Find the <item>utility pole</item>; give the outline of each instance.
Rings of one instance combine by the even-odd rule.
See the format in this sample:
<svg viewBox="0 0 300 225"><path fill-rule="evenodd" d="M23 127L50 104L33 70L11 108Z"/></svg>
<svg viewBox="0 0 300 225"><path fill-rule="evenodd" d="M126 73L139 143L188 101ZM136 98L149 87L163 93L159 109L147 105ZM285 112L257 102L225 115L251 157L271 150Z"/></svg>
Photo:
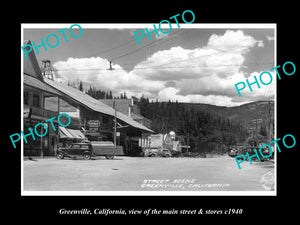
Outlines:
<svg viewBox="0 0 300 225"><path fill-rule="evenodd" d="M116 110L116 104L115 106L116 102L115 98L113 102L114 114L114 145L117 146L116 139L117 125Z"/></svg>
<svg viewBox="0 0 300 225"><path fill-rule="evenodd" d="M42 123L44 123L44 110L45 112L44 108L44 104L45 106L44 101L44 97L43 92L41 92L41 96L42 102L41 101L42 106L41 104L42 114ZM43 145L44 145L43 143L44 139L43 141L43 136L41 136L40 139L40 146L41 150L40 154L41 153L40 157L43 158L44 158L44 152ZM45 128L41 128L41 130L43 129Z"/></svg>
<svg viewBox="0 0 300 225"><path fill-rule="evenodd" d="M272 141L271 136L272 126L271 119L272 121L271 112L271 101L268 101L268 143L271 143L271 139Z"/></svg>
<svg viewBox="0 0 300 225"><path fill-rule="evenodd" d="M113 68L112 67L112 61L109 61L109 68L106 70L111 70L111 71L115 69Z"/></svg>

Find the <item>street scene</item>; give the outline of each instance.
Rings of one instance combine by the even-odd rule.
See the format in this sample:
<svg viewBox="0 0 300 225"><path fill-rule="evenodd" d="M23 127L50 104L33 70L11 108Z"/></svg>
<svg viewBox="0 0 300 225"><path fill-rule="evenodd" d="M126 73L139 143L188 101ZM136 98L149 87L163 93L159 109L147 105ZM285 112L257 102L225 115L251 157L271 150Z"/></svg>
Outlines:
<svg viewBox="0 0 300 225"><path fill-rule="evenodd" d="M276 81L271 82L274 71L264 72L275 66L274 61L275 32L274 25L250 25L245 28L232 25L204 27L196 23L194 29L181 27L156 37L157 32L151 31L152 39L143 38L137 43L134 34L142 29L139 25L118 25L107 28L100 24L40 24L33 27L29 24L22 24L22 103L22 130L10 136L13 149L22 145L22 191L38 192L43 191L93 191L98 192L105 191L170 192L174 191L199 193L209 191L231 191L233 196L236 191L263 192L274 192L276 188L276 162L274 158L275 146L271 141L275 140L276 122ZM237 87L242 90L242 96L237 93ZM267 74L271 81L265 81Z"/></svg>
<svg viewBox="0 0 300 225"><path fill-rule="evenodd" d="M24 190L27 191L196 191L200 192L211 191L267 191L274 190L274 179L269 186L265 187L261 178L270 171L274 176L274 163L269 161L265 162L256 162L252 165L248 162L243 164L243 168L240 172L236 167L235 159L228 156L218 156L210 158L167 158L117 157L112 160L108 160L103 157L98 157L88 161L81 159L70 159L58 160L54 158L43 159L35 161L29 160L24 160Z"/></svg>

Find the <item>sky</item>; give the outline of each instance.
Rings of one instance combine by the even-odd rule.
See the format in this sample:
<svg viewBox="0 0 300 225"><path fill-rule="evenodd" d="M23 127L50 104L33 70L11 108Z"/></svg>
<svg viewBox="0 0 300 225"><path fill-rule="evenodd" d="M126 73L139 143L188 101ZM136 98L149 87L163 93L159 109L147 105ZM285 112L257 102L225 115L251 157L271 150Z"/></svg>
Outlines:
<svg viewBox="0 0 300 225"><path fill-rule="evenodd" d="M107 91L111 90L114 96L126 91L127 96L147 97L151 100L166 101L173 101L210 104L222 106L234 106L258 100L274 100L276 89L275 81L276 75L269 70L275 66L274 61L276 33L274 28L259 26L244 26L224 25L220 26L193 24L183 24L178 29L176 24L172 24L172 28L168 34L159 33L159 38L155 32L151 33L151 41L147 35L140 39L141 45L139 46L133 33L146 27L153 30L153 24L115 24L97 25L79 24L82 28L82 35L75 25L71 32L78 38L71 37L69 29L65 30L66 42L62 34L56 32L64 28L70 28L69 24L64 26L60 24L49 26L41 24L32 28L28 25L23 29L23 39L35 41L37 45L41 43L41 37L45 42L47 35L56 34L59 38L59 44L53 48L47 47L47 52L42 46L35 51L39 64L45 59L50 60L56 72L56 81L65 83L80 80L84 83L84 89L88 89L90 85L98 89ZM248 78L250 82L254 80L254 75L258 78L262 71L269 71L274 78L272 84L259 87L252 85L253 92L246 88L238 95L234 85ZM55 45L57 41L53 35L48 38L50 45ZM266 84L271 79L265 74L262 79ZM108 70L110 60L113 70ZM168 26L164 30L170 30Z"/></svg>

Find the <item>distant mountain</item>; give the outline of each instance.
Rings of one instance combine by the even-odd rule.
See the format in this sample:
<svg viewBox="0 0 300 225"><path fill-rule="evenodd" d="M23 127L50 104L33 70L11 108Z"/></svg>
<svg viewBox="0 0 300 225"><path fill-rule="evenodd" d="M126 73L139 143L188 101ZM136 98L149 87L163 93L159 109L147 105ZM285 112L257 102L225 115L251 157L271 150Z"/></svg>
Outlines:
<svg viewBox="0 0 300 225"><path fill-rule="evenodd" d="M138 104L141 114L152 121L152 129L159 133L166 133L173 131L182 138L182 142L191 146L191 151L200 152L226 152L229 146L235 145L239 143L247 143L254 146L260 143L265 143L268 137L269 128L271 127L271 132L275 133L270 125L274 124L274 101L262 101L254 102L234 107L228 107L197 103L163 102L151 102L146 98L141 98Z"/></svg>
<svg viewBox="0 0 300 225"><path fill-rule="evenodd" d="M269 121L269 117L274 124L274 101L257 101L255 102L249 103L238 106L232 107L217 106L213 105L197 103L184 103L186 108L187 109L191 109L209 112L216 115L220 116L225 117L242 125L246 128L251 128L256 124L253 121L257 119L261 125L266 125Z"/></svg>

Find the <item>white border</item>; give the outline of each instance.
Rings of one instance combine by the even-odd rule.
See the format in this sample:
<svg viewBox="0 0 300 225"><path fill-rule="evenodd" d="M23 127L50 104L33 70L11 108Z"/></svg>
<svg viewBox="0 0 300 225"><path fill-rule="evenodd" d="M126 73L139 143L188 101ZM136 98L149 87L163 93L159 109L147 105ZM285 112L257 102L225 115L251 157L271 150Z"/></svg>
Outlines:
<svg viewBox="0 0 300 225"><path fill-rule="evenodd" d="M25 196L275 196L274 193L276 191L23 191L22 195Z"/></svg>
<svg viewBox="0 0 300 225"><path fill-rule="evenodd" d="M277 152L274 150L275 172L275 191L24 191L23 166L24 156L23 147L23 141L21 141L21 196L277 196ZM195 23L190 24L180 23L180 28L191 29L233 29L274 29L274 68L277 64L277 23L238 23L236 24L232 23L228 24L207 23L203 24ZM154 25L150 23L136 24L120 24L116 23L112 24L100 24L78 23L82 29L92 28L105 29L122 29L147 28L151 29ZM68 28L75 23L39 23L35 24L29 23L23 23L21 26L21 46L23 46L24 34L24 29L27 28L35 29ZM23 55L20 47L21 54L21 130L23 127ZM274 106L275 134L275 139L277 139L277 79L275 79L275 86L276 86ZM172 27L178 29L176 23L172 23ZM75 25L73 28L78 29ZM167 24L162 24L163 26Z"/></svg>
<svg viewBox="0 0 300 225"><path fill-rule="evenodd" d="M276 29L276 23L245 23L239 24L229 23L225 24L209 23L202 23L204 24L195 23L187 24L183 23L179 23L181 28L186 28L193 29L191 28L213 29L225 29L229 28L238 29ZM142 23L138 24L134 23L120 24L116 23L110 24L111 23L106 24L106 23L101 24L83 23L78 23L82 28L89 29L87 28L110 29L122 29L145 28L152 28L154 24L148 23ZM45 29L68 28L75 23L39 23L35 24L27 23L21 23L21 29L27 28L38 29ZM171 23L172 27L179 29L176 23ZM72 29L79 29L75 25ZM155 23L156 27L158 27L158 23ZM168 26L170 25L162 24Z"/></svg>

